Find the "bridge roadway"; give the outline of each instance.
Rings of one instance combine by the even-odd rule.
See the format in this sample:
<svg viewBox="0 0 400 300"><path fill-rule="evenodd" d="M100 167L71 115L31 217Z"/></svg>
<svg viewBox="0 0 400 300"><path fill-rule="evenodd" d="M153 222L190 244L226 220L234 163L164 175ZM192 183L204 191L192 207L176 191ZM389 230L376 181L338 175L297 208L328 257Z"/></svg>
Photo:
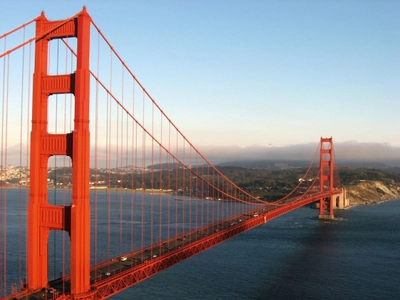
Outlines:
<svg viewBox="0 0 400 300"><path fill-rule="evenodd" d="M128 288L156 274L161 271L222 242L229 238L255 227L264 224L270 220L300 207L307 205L329 196L329 191L306 196L289 198L278 205L266 205L252 211L203 227L173 238L152 245L91 267L90 275L91 281L91 291L74 299L102 299L110 297L120 291ZM32 291L25 290L4 299L71 299L70 290L70 277L66 276L49 282L49 287L40 290Z"/></svg>

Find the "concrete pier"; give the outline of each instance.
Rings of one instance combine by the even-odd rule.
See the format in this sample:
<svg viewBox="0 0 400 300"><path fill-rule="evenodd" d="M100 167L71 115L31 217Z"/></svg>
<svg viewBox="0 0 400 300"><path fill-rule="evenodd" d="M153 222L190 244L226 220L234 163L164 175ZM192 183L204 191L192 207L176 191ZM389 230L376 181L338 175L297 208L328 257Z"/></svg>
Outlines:
<svg viewBox="0 0 400 300"><path fill-rule="evenodd" d="M326 214L322 215L320 214L318 217L318 219L329 220L333 220L335 219L334 215L330 215Z"/></svg>
<svg viewBox="0 0 400 300"><path fill-rule="evenodd" d="M343 209L349 206L349 200L347 197L346 193L346 189L342 188L341 191L343 191L339 194L337 194L333 195L333 199L332 203L333 205L333 209Z"/></svg>

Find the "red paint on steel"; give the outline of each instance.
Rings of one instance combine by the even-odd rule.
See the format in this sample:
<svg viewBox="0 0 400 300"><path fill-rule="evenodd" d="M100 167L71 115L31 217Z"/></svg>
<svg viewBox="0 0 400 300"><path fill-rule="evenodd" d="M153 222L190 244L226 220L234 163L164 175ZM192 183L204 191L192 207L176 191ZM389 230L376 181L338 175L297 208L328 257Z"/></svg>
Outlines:
<svg viewBox="0 0 400 300"><path fill-rule="evenodd" d="M333 174L334 172L334 161L333 142L332 138L321 138L320 143L320 173L319 171L320 179L320 192L329 191L329 195L320 199L320 208L319 212L320 216L327 215L333 218L333 196L334 186L333 188L334 178Z"/></svg>
<svg viewBox="0 0 400 300"><path fill-rule="evenodd" d="M64 230L69 232L71 241L71 294L76 295L88 292L90 288L90 216L89 193L89 46L90 24L91 20L85 9L77 16L63 21L48 21L43 14L36 19L36 28L35 69L33 83L32 123L30 169L30 201L28 208L28 288L33 290L46 287L48 283L48 237L50 230ZM48 160L51 155L69 155L73 161L72 168L72 206L57 206L48 204L47 176ZM60 94L72 92L75 96L74 129L72 133L64 134L51 134L47 133L48 115L48 99L51 94ZM62 38L76 36L78 41L77 60L76 74L58 75L48 75L49 40Z"/></svg>

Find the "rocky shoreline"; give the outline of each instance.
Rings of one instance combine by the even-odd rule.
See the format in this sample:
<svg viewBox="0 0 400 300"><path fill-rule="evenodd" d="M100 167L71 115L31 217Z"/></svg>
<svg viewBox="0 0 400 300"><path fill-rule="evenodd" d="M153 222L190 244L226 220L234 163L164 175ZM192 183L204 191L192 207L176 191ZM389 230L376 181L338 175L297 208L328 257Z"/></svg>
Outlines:
<svg viewBox="0 0 400 300"><path fill-rule="evenodd" d="M379 181L360 180L360 182L356 184L345 187L347 191L347 197L349 200L350 206L358 205L373 204L383 201L389 200L400 199L400 184L394 182L390 184L384 184L383 182Z"/></svg>

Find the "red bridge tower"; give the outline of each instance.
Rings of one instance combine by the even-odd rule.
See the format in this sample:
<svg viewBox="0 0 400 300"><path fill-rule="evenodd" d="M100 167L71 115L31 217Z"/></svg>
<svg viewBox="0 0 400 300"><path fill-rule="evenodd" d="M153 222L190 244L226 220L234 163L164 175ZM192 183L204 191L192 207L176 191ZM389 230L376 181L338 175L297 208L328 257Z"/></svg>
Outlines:
<svg viewBox="0 0 400 300"><path fill-rule="evenodd" d="M333 208L333 195L334 189L333 185L334 177L334 160L333 143L332 138L321 138L320 143L320 192L330 191L330 197L320 199L319 210L319 218L324 219L334 219Z"/></svg>
<svg viewBox="0 0 400 300"><path fill-rule="evenodd" d="M72 297L88 292L90 288L90 215L89 192L89 158L90 154L89 125L89 48L91 19L84 8L77 16L71 19L60 21L48 21L43 13L36 21L35 69L33 83L32 125L31 140L30 171L30 202L28 208L28 289L39 289L47 286L48 280L48 237L51 230L63 230L68 232L70 237L71 289ZM72 197L70 206L59 206L48 203L47 173L49 157L54 155L65 155L70 157L72 161ZM61 134L51 134L47 132L48 118L48 101L49 95L71 93L75 95L74 120L74 128L71 133ZM62 75L48 75L49 42L54 39L70 38L77 37L77 64L75 73Z"/></svg>

